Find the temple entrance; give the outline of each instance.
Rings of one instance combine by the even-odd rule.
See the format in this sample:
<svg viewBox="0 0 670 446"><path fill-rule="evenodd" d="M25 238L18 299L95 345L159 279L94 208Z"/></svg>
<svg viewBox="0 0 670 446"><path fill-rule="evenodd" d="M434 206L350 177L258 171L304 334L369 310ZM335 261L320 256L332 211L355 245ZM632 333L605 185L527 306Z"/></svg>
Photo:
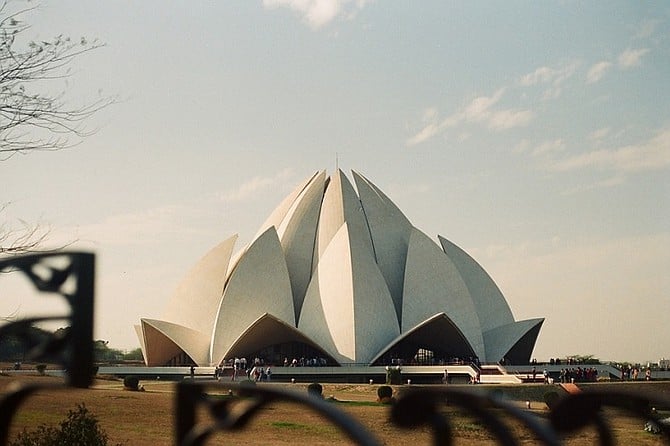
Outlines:
<svg viewBox="0 0 670 446"><path fill-rule="evenodd" d="M192 359L189 355L182 351L179 352L179 353L168 360L163 366L189 366L193 365L193 366L197 365Z"/></svg>
<svg viewBox="0 0 670 446"><path fill-rule="evenodd" d="M255 351L250 352L246 357L248 363L254 364L258 360L259 364L275 366L299 366L303 367L308 366L312 367L335 366L340 366L335 360L321 350L317 349L310 345L299 342L285 342L271 345ZM225 358L229 361L234 358Z"/></svg>

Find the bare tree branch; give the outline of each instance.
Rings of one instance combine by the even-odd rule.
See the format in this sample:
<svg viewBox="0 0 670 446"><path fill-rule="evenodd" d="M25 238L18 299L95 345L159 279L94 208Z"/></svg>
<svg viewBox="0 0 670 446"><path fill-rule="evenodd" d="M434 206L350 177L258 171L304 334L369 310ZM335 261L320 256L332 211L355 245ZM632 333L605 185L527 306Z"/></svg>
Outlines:
<svg viewBox="0 0 670 446"><path fill-rule="evenodd" d="M68 103L66 91L60 91L57 85L71 76L71 65L74 60L105 45L96 40L90 41L83 37L76 39L61 35L48 40L28 41L26 35L30 27L24 18L36 10L38 6L16 7L20 2L0 1L0 163L17 154L24 154L36 151L54 151L74 146L87 136L94 132L86 129L84 123L97 112L115 102L114 97L99 97L83 105L73 106ZM37 251L51 231L38 224L30 224L20 220L15 224L1 223L4 219L0 216L0 256ZM6 209L6 205L0 204L0 214Z"/></svg>
<svg viewBox="0 0 670 446"><path fill-rule="evenodd" d="M44 227L39 224L30 224L22 220L18 220L19 226L17 227L5 222L0 223L0 256L4 255L26 253L36 251L38 246L44 241L49 233L49 229ZM0 213L5 209L8 204L0 206Z"/></svg>
<svg viewBox="0 0 670 446"><path fill-rule="evenodd" d="M79 139L91 134L82 124L96 112L116 101L111 97L101 97L83 106L70 106L65 100L65 91L55 94L45 93L53 88L53 81L67 79L70 75L70 65L76 59L105 45L97 41L84 38L74 39L61 35L50 40L32 41L20 46L19 41L30 27L24 22L23 17L34 11L35 7L11 11L6 0L0 7L0 161L15 154L33 151L61 149L72 146L71 137Z"/></svg>

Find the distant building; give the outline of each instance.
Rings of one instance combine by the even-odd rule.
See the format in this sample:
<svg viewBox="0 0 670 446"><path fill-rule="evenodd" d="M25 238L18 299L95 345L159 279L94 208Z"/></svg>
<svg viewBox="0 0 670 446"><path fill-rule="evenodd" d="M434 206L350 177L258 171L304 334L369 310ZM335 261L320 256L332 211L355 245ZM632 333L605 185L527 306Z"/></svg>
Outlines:
<svg viewBox="0 0 670 446"><path fill-rule="evenodd" d="M148 366L171 365L215 365L234 358L262 358L266 363L279 364L299 358L330 365L355 364L439 363L454 360L496 362L503 358L510 363L528 363L544 318L515 321L507 302L495 283L476 261L449 240L439 236L439 245L415 227L385 194L363 176L353 171L356 189L339 169L332 177L319 171L299 185L272 213L250 244L232 255L237 235L225 240L204 256L183 279L160 320L143 318L136 328L145 360Z"/></svg>

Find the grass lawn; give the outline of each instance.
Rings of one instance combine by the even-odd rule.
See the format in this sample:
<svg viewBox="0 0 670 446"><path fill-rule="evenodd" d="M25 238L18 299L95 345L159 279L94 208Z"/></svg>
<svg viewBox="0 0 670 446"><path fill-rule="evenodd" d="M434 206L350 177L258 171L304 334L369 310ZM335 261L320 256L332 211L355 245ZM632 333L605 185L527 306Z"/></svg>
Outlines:
<svg viewBox="0 0 670 446"><path fill-rule="evenodd" d="M91 389L50 390L37 392L21 409L15 418L12 435L24 428L31 429L42 423L57 424L66 417L68 411L83 403L99 420L102 427L109 436L110 444L143 445L173 445L174 383L155 381L143 381L144 392L126 391L120 380L97 380ZM301 444L347 444L348 440L335 426L303 407L291 403L277 402L263 408L246 429L236 432L218 433L208 444L228 443L253 444L262 443L276 445ZM323 384L325 397L333 396L336 407L352 415L385 444L431 444L430 430L426 427L405 430L394 425L389 420L389 406L375 402L378 385L361 385ZM449 419L456 439L455 444L497 444L482 423L458 408L445 406L443 410ZM506 399L525 408L525 401L531 401L531 411L539 416L546 416L548 410L542 401L545 393L550 390L558 390L556 386L527 384L512 386L476 386L477 392L498 389ZM620 444L650 445L662 443L662 438L642 431L644 422L608 412ZM670 395L670 383L661 382L643 383L631 383L594 384L607 388L611 386ZM58 379L33 375L20 377L0 375L0 395L14 381L50 383ZM596 444L596 433L592 428L578 433L565 440L566 444ZM512 423L515 434L522 444L535 444L532 435L521 427ZM306 384L264 384L260 385L283 386L306 392ZM207 420L206 414L199 414L202 420ZM460 386L467 389L475 389L470 386ZM397 391L407 386L397 386Z"/></svg>

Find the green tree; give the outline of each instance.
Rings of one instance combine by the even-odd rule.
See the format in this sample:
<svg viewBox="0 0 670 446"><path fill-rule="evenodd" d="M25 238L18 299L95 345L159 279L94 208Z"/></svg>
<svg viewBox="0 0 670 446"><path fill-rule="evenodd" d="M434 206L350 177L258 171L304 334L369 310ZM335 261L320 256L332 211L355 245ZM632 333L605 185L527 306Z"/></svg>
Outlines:
<svg viewBox="0 0 670 446"><path fill-rule="evenodd" d="M139 360L143 360L143 356L141 348L137 348L127 352L123 355L123 359L126 360L132 360L136 361Z"/></svg>
<svg viewBox="0 0 670 446"><path fill-rule="evenodd" d="M575 362L579 364L594 365L600 364L600 360L590 353L589 355L574 355L570 356Z"/></svg>
<svg viewBox="0 0 670 446"><path fill-rule="evenodd" d="M123 358L124 354L121 350L110 348L108 345L110 341L100 340L94 340L94 357L95 361L100 362L106 362L117 361Z"/></svg>
<svg viewBox="0 0 670 446"><path fill-rule="evenodd" d="M20 335L16 333L8 333L0 338L0 361L21 362L25 360L30 350L50 337L50 333L37 327L32 326L27 329Z"/></svg>

